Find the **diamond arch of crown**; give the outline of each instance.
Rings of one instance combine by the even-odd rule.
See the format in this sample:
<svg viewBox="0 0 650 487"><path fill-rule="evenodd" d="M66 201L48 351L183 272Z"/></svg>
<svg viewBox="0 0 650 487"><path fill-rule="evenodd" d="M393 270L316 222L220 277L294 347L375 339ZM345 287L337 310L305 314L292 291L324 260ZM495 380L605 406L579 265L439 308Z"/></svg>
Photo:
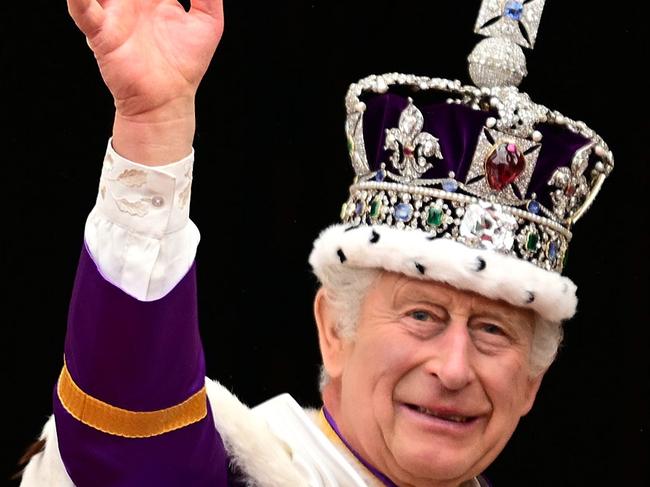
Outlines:
<svg viewBox="0 0 650 487"><path fill-rule="evenodd" d="M534 140L537 136L534 125L538 123L546 123L563 127L589 140L587 158L592 152L599 160L592 170L589 192L583 202L565 218L559 219L568 229L581 218L591 205L614 166L613 154L604 140L582 121L575 121L555 111L531 101L529 97L515 87L480 88L470 85L463 85L460 81L397 73L388 73L380 75L371 75L351 85L346 96L346 109L347 113L346 130L352 163L357 178L363 178L371 173L366 154L363 136L363 117L366 107L361 98L364 93L385 94L393 87L403 87L410 88L414 91L436 91L448 94L447 103L464 105L476 110L488 111L495 108L499 114L496 124L505 134L512 133L527 139ZM522 127L509 126L507 104L512 108L513 99L516 106L526 110L534 115L533 119Z"/></svg>

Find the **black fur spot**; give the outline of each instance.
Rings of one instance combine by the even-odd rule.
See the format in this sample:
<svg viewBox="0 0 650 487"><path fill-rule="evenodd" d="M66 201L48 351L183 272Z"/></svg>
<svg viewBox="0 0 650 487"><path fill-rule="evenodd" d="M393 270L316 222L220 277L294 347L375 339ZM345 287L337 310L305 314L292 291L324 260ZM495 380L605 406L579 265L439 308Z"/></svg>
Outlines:
<svg viewBox="0 0 650 487"><path fill-rule="evenodd" d="M419 263L416 262L415 265L420 274L424 275L426 270L424 266Z"/></svg>
<svg viewBox="0 0 650 487"><path fill-rule="evenodd" d="M347 259L347 258L344 253L341 249L338 249L337 252L337 254L339 258L341 263L344 263Z"/></svg>
<svg viewBox="0 0 650 487"><path fill-rule="evenodd" d="M372 235L370 239L370 242L373 243L373 244L378 242L380 238L380 235L374 230L372 230Z"/></svg>
<svg viewBox="0 0 650 487"><path fill-rule="evenodd" d="M527 291L527 299L526 303L529 304L533 303L535 300L535 296L533 292Z"/></svg>
<svg viewBox="0 0 650 487"><path fill-rule="evenodd" d="M361 225L352 225L354 226L350 226L346 228L344 232L347 232L355 229L359 227Z"/></svg>
<svg viewBox="0 0 650 487"><path fill-rule="evenodd" d="M478 272L483 271L486 267L486 262L481 256L477 257L476 262L475 270Z"/></svg>

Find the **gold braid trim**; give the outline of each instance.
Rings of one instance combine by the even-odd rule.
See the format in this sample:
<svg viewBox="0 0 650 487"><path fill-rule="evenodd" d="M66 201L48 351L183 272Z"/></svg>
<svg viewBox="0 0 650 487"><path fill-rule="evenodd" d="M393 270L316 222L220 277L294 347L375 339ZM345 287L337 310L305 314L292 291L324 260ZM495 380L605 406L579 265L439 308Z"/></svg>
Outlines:
<svg viewBox="0 0 650 487"><path fill-rule="evenodd" d="M64 408L77 420L93 428L108 434L130 438L144 438L156 436L190 425L206 417L207 413L207 398L205 386L196 393L180 404L159 411L136 412L116 407L99 400L85 393L73 380L65 364L58 381L57 390L58 396Z"/></svg>

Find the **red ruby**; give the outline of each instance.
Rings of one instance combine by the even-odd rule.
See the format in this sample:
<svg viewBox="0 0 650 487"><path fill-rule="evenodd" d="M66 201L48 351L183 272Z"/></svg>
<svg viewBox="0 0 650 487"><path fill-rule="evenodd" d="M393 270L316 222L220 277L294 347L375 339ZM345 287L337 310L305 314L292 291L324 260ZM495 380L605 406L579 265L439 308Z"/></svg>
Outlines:
<svg viewBox="0 0 650 487"><path fill-rule="evenodd" d="M408 147L404 147L403 152L405 153L403 154L409 157L414 155L414 150Z"/></svg>
<svg viewBox="0 0 650 487"><path fill-rule="evenodd" d="M525 158L515 144L509 143L502 143L495 147L485 162L485 167L487 179L490 186L495 190L500 191L516 180L525 168L526 162Z"/></svg>

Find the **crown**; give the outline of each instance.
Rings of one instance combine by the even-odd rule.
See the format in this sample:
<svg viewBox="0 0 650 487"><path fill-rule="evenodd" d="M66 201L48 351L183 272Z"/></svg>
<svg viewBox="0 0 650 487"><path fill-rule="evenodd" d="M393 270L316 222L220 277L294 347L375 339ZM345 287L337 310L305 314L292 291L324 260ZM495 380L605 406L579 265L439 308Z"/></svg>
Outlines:
<svg viewBox="0 0 650 487"><path fill-rule="evenodd" d="M491 250L527 261L545 270L561 273L565 262L573 224L587 211L614 165L613 155L606 143L583 122L574 120L535 102L517 87L527 72L522 48L533 48L545 0L483 0L474 31L488 37L479 43L468 57L470 75L476 86L464 85L459 81L395 73L369 76L351 85L346 97L346 133L355 179L341 213L341 219L347 226L376 225L425 231L429 240L444 238L459 242L471 248Z"/></svg>

